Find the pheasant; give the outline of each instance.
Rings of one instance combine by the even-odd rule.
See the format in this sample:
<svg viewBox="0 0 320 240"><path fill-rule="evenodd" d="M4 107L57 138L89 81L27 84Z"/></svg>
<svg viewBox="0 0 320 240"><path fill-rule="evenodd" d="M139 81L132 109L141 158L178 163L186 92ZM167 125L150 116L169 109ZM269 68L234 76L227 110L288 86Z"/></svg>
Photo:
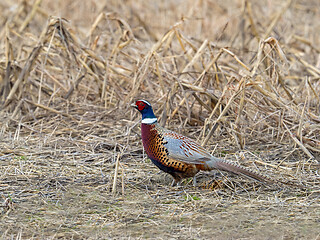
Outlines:
<svg viewBox="0 0 320 240"><path fill-rule="evenodd" d="M200 170L209 171L216 169L230 172L248 177L264 183L273 181L268 178L229 161L217 158L212 155L200 145L193 140L176 132L168 130L159 125L150 103L145 100L139 100L135 102L137 103L130 105L135 108L142 114L141 129L141 135L144 148L148 156L155 165L161 170L171 175L174 180L172 185L180 184L181 180L185 178L194 177L194 184L196 184L195 180L195 176Z"/></svg>

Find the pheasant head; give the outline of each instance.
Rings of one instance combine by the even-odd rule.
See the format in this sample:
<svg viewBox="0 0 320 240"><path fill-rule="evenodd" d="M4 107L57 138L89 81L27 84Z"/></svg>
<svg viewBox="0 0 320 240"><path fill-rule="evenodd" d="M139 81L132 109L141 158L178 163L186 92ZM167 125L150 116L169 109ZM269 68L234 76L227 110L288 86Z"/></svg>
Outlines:
<svg viewBox="0 0 320 240"><path fill-rule="evenodd" d="M151 105L148 101L144 100L139 100L135 102L137 103L130 105L133 107L137 109L142 115L142 123L147 124L153 124L157 122L157 120L156 116L155 116Z"/></svg>

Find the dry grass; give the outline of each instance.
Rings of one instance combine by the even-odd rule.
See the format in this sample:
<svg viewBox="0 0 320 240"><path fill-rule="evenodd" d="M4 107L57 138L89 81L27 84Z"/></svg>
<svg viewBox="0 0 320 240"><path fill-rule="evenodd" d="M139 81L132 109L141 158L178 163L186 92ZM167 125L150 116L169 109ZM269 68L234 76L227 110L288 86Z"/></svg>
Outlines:
<svg viewBox="0 0 320 240"><path fill-rule="evenodd" d="M1 47L0 76L0 170L1 217L0 234L1 239L110 238L160 238L197 239L201 238L286 239L319 239L320 179L320 80L320 14L318 1L228 1L77 1L15 1L5 0L0 3L1 16L0 43ZM161 123L200 142L216 156L226 158L263 173L279 181L297 185L265 186L240 177L215 172L199 174L199 187L194 188L188 179L181 188L170 188L170 177L158 171L143 153L139 132L140 116L129 108L131 101L144 98L152 102Z"/></svg>

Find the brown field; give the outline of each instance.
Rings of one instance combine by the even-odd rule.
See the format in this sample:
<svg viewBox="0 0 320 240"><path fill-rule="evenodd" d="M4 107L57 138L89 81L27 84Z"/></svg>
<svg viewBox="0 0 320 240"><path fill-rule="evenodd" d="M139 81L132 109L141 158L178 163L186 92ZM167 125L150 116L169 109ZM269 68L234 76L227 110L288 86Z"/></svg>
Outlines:
<svg viewBox="0 0 320 240"><path fill-rule="evenodd" d="M1 0L0 5L1 14L0 47L0 239L265 239L320 239L320 2L316 0L259 1L253 0L196 1L192 0L163 1L39 0ZM199 173L196 188L190 179L185 180L180 187L171 187L171 177L158 170L145 155L140 138L140 114L129 107L136 99L146 99L152 103L161 125L195 139L218 157L227 159L268 176L279 183L266 185L242 177L217 171Z"/></svg>

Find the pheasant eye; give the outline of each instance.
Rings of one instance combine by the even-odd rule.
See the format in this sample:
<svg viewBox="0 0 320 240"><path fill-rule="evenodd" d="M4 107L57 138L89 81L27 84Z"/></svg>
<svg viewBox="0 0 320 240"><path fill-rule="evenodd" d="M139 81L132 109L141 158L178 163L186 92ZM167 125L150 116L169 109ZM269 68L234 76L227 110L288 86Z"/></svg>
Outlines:
<svg viewBox="0 0 320 240"><path fill-rule="evenodd" d="M144 109L146 104L142 102L139 102L138 105L138 109L141 111Z"/></svg>

